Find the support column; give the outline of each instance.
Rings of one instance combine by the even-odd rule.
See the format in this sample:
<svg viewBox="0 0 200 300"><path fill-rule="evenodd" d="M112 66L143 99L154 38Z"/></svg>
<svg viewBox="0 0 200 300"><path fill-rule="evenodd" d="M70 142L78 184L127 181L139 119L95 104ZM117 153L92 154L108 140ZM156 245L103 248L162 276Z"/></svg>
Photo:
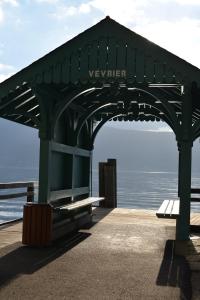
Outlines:
<svg viewBox="0 0 200 300"><path fill-rule="evenodd" d="M48 201L50 197L50 190L51 170L51 141L47 140L45 140L41 138L40 141L40 153L39 172L39 193L38 202L41 203L48 203Z"/></svg>
<svg viewBox="0 0 200 300"><path fill-rule="evenodd" d="M180 200L180 211L176 226L176 240L188 240L190 233L190 207L191 185L191 171L192 149L192 104L191 91L187 88L185 88L183 96L182 111L182 115L181 132L179 140L178 139L179 157L178 192Z"/></svg>
<svg viewBox="0 0 200 300"><path fill-rule="evenodd" d="M178 197L180 197L180 169L181 155L180 146L178 142Z"/></svg>
<svg viewBox="0 0 200 300"><path fill-rule="evenodd" d="M93 192L93 149L90 156L90 175L89 179L90 185L90 196L92 196Z"/></svg>
<svg viewBox="0 0 200 300"><path fill-rule="evenodd" d="M90 177L91 175L91 159L92 155L90 147L90 131L92 130L85 128L87 127L83 127L80 131L78 135L77 134L77 129L74 133L73 139L74 147L79 147L88 152L90 151L89 156L88 154L84 155L84 153L80 153L75 155L73 155L73 165L72 188L87 187L88 187L89 193L83 195L77 196L76 195L74 200L77 200L82 199L88 197L91 193L90 189L91 185ZM75 120L75 123L78 123L78 120ZM87 126L91 127L91 123Z"/></svg>
<svg viewBox="0 0 200 300"><path fill-rule="evenodd" d="M179 240L187 240L189 239L190 229L190 204L191 182L191 164L192 150L192 146L190 141L183 141L183 142L179 144L179 186L180 208L180 214L178 220L177 218L176 233L176 239Z"/></svg>
<svg viewBox="0 0 200 300"><path fill-rule="evenodd" d="M23 224L22 243L31 246L46 246L50 244L52 240L52 235L53 217L52 208L50 204L48 203L50 198L51 157L51 138L52 134L51 129L51 116L52 102L38 87L35 88L35 92L38 97L40 106L41 117L41 121L39 130L40 146L39 178L39 190L38 203L28 203L24 205L23 220Z"/></svg>
<svg viewBox="0 0 200 300"><path fill-rule="evenodd" d="M54 132L54 128L52 128L52 121L54 113L54 108L55 100L62 95L55 94L53 89L47 85L41 84L43 85L38 85L33 87L34 92L38 98L40 110L41 118L39 131L40 145L39 171L39 192L38 203L43 204L48 202L50 198L50 194L51 160L52 160L51 156L51 141L53 138Z"/></svg>

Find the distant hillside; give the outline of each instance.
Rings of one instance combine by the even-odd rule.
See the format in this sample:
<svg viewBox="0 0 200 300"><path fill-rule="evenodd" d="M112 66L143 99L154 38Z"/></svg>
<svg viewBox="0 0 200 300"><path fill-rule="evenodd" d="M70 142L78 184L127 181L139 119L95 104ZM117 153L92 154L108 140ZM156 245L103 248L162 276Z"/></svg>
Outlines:
<svg viewBox="0 0 200 300"><path fill-rule="evenodd" d="M178 155L175 137L172 133L167 133L140 131L119 129L106 126L104 126L96 138L94 154L93 165L96 169L99 161L104 161L108 158L117 158L118 162L118 168L122 170L160 171L177 171L178 159L177 161ZM39 155L39 144L38 131L36 130L0 119L0 132L1 136L0 159L0 166L36 167L38 167ZM200 145L197 140L193 148L193 171L200 171Z"/></svg>
<svg viewBox="0 0 200 300"><path fill-rule="evenodd" d="M6 166L29 167L37 167L39 158L39 144L38 131L28 127L12 122L2 119L0 119L0 136L1 140L0 155L0 166Z"/></svg>
<svg viewBox="0 0 200 300"><path fill-rule="evenodd" d="M104 161L108 158L116 158L118 161L118 168L122 170L159 171L177 171L178 163L178 155L177 144L173 133L163 132L140 131L119 129L106 126L104 126L99 133L95 141L94 160L94 166L97 167L98 161ZM200 145L197 140L193 148L193 171L200 171L200 163L199 159L200 155Z"/></svg>

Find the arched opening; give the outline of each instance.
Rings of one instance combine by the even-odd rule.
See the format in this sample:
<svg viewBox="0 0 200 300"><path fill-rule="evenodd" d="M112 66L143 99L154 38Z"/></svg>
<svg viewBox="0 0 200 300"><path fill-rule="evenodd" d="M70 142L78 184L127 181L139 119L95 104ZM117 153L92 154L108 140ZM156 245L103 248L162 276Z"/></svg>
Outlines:
<svg viewBox="0 0 200 300"><path fill-rule="evenodd" d="M88 150L92 150L94 141L98 132L105 123L110 120L129 121L158 121L162 120L166 122L175 133L178 139L179 133L179 124L175 110L170 106L166 98L166 94L170 98L179 98L181 95L174 95L167 92L167 90L159 87L156 90L154 87L147 89L146 87L138 88L140 87L125 88L121 86L109 84L97 89L93 88L77 91L77 94L70 95L67 101L62 104L55 113L53 132L54 141L70 146L80 147ZM79 155L64 154L53 152L52 159L55 171L57 167L59 174L63 168L61 176L64 180L65 174L68 178L68 184L60 184L60 175L56 176L59 182L56 186L56 178L51 186L52 190L71 188L78 188L86 186L89 181L89 177L85 175L91 167L91 158L86 158ZM76 106L76 114L70 105ZM64 162L58 163L58 156ZM62 167L68 165L68 171ZM147 172L159 172L154 170L150 170ZM134 165L131 170L136 170ZM79 175L74 177L75 173ZM74 124L71 127L70 123ZM147 170L143 170L145 173Z"/></svg>
<svg viewBox="0 0 200 300"><path fill-rule="evenodd" d="M174 200L178 198L178 176L177 172L178 166L178 152L176 140L174 134L168 125L166 125L162 122L111 122L105 124L99 132L95 140L93 158L93 191L94 195L98 194L98 162L107 160L107 158L117 158L117 164L118 198L118 207L151 209L155 210L158 209L163 200L169 199Z"/></svg>

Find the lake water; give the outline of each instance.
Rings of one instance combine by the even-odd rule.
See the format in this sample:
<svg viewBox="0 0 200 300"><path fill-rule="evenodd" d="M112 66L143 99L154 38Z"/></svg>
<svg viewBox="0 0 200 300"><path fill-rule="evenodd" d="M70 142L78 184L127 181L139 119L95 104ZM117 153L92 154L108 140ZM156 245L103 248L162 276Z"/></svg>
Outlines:
<svg viewBox="0 0 200 300"><path fill-rule="evenodd" d="M164 199L165 200L173 200L177 199L178 181L176 172L154 172L132 171L125 171L117 170L117 201L118 207L135 208L144 209L148 209L157 210ZM93 172L93 195L98 195L98 173L95 169ZM192 187L200 187L200 173L193 173L192 180ZM200 203L192 204L192 211L200 211Z"/></svg>
<svg viewBox="0 0 200 300"><path fill-rule="evenodd" d="M164 199L177 199L177 172L152 172L130 171L122 171L118 170L117 175L118 192L117 197L118 207L134 208L141 209L150 209L157 210ZM5 167L7 168L0 167L0 182L2 182L38 180L38 170L31 168L21 168ZM27 201L24 197L20 199L2 200L0 202L0 223L10 220L22 217L23 204ZM98 195L98 173L95 169L93 172L93 196ZM193 173L192 180L192 187L200 187L200 173ZM200 203L192 204L192 211L200 212ZM11 190L8 192L16 192L21 190L17 189L15 190ZM6 191L0 191L1 195ZM37 201L37 194L36 199Z"/></svg>

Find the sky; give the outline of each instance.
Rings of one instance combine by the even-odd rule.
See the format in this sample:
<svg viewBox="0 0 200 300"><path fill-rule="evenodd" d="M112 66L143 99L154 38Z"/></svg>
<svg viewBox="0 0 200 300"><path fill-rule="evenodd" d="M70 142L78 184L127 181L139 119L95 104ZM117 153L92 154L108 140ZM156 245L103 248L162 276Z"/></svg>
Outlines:
<svg viewBox="0 0 200 300"><path fill-rule="evenodd" d="M107 15L134 31L177 55L200 68L200 0L124 0L122 1L112 0L11 0L0 0L0 82L2 81L47 53L96 23L102 19ZM165 125L155 125L152 127L143 122L143 125L137 123L136 128L142 128L152 130L169 130Z"/></svg>

